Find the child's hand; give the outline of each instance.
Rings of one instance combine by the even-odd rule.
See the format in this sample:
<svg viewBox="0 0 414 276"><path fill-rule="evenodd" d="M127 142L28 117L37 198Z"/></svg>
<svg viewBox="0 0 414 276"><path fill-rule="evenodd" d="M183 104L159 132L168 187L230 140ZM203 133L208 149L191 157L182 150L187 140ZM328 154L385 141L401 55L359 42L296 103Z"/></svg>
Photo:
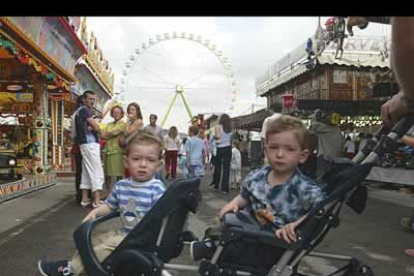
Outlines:
<svg viewBox="0 0 414 276"><path fill-rule="evenodd" d="M295 232L295 229L298 224L298 222L292 222L277 230L276 229L275 235L276 233L277 238L282 239L289 244L292 242L296 242L297 240L297 236Z"/></svg>
<svg viewBox="0 0 414 276"><path fill-rule="evenodd" d="M98 216L97 215L94 211L92 211L83 219L82 223L93 220L94 219Z"/></svg>
<svg viewBox="0 0 414 276"><path fill-rule="evenodd" d="M227 204L219 211L219 218L223 218L222 217L225 213L232 212L237 212L239 209L237 205L236 204L232 204L232 202L231 202Z"/></svg>

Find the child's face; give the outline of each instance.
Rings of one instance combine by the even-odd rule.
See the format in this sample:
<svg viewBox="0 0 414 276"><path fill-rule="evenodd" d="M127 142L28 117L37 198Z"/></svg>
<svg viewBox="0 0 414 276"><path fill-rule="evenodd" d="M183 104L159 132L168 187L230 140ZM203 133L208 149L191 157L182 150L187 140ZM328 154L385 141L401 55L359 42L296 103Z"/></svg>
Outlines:
<svg viewBox="0 0 414 276"><path fill-rule="evenodd" d="M283 173L287 173L291 172L301 163L305 162L309 154L308 150L302 150L297 137L295 131L286 131L280 133L268 135L265 146L265 153L268 160L270 164L275 172Z"/></svg>
<svg viewBox="0 0 414 276"><path fill-rule="evenodd" d="M139 182L144 182L152 179L159 166L161 161L159 157L159 149L156 145L150 144L134 144L130 149L128 156L124 156L124 163L125 167L129 169L130 174L133 180Z"/></svg>

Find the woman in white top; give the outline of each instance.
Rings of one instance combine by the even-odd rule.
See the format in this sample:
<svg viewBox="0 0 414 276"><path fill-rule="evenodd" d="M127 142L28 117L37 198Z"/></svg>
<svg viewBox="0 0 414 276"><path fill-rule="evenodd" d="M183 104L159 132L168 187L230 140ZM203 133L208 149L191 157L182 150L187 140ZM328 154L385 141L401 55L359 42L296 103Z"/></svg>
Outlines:
<svg viewBox="0 0 414 276"><path fill-rule="evenodd" d="M230 117L226 114L222 114L219 121L219 124L215 126L215 132L214 136L216 140L217 154L216 161L213 178L213 183L211 184L217 191L220 185L221 187L221 191L225 194L229 193L230 167L232 156L232 130ZM223 168L223 173L221 174L222 166ZM219 184L221 179L221 185Z"/></svg>
<svg viewBox="0 0 414 276"><path fill-rule="evenodd" d="M166 151L165 158L166 177L164 178L168 179L171 173L171 178L175 180L176 176L177 160L178 156L178 152L180 148L180 141L178 135L178 131L176 127L172 126L169 130L168 134L166 135L164 139Z"/></svg>

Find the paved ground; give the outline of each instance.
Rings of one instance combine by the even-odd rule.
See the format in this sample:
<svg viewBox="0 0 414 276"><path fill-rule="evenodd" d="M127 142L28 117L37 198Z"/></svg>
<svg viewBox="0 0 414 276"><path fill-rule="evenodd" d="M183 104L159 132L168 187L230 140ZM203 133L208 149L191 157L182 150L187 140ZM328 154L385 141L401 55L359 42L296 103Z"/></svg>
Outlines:
<svg viewBox="0 0 414 276"><path fill-rule="evenodd" d="M55 259L68 258L73 254L75 248L72 237L73 232L89 210L82 209L74 202L74 185L71 179L67 179L53 186L4 203L0 205L0 276L15 276L40 275L37 271L37 260L41 258ZM367 208L362 215L357 215L347 208L343 210L340 227L331 231L318 249L327 252L354 256L359 258L371 266L376 276L391 276L414 275L414 260L401 254L403 249L410 246L414 246L414 234L403 232L399 226L399 221L402 216L411 214L411 210L414 206L414 200L411 196L394 191L371 189ZM233 191L229 196L210 191L207 187L211 180L211 175L207 175L203 180L202 185L203 200L196 215L191 215L187 227L201 237L207 226L215 225L215 216L220 207L237 194ZM308 258L301 266L301 270L318 275L322 273L329 274L338 264L326 260ZM175 263L196 264L187 256L189 252L185 251ZM178 273L174 275L197 275L197 273ZM118 223L114 222L106 227L112 227Z"/></svg>

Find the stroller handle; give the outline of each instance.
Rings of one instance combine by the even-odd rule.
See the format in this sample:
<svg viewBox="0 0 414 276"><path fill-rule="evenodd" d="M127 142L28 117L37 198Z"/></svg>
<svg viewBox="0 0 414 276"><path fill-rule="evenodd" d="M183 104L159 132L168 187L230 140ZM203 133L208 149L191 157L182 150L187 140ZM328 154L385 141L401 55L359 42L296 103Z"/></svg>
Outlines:
<svg viewBox="0 0 414 276"><path fill-rule="evenodd" d="M396 150L398 146L397 142L401 137L405 135L408 130L413 126L414 122L414 113L406 115L399 119L399 120L391 129L387 135L382 134L379 142L375 147L369 154L362 162L363 164L370 163L376 163L381 155L388 152L392 152ZM382 126L380 130L383 128Z"/></svg>
<svg viewBox="0 0 414 276"><path fill-rule="evenodd" d="M388 133L389 132L389 128L388 128L383 125L382 125L374 134L372 139L367 143L363 149L362 149L353 157L352 161L357 164L363 161L364 159L378 143L380 140L381 136Z"/></svg>

